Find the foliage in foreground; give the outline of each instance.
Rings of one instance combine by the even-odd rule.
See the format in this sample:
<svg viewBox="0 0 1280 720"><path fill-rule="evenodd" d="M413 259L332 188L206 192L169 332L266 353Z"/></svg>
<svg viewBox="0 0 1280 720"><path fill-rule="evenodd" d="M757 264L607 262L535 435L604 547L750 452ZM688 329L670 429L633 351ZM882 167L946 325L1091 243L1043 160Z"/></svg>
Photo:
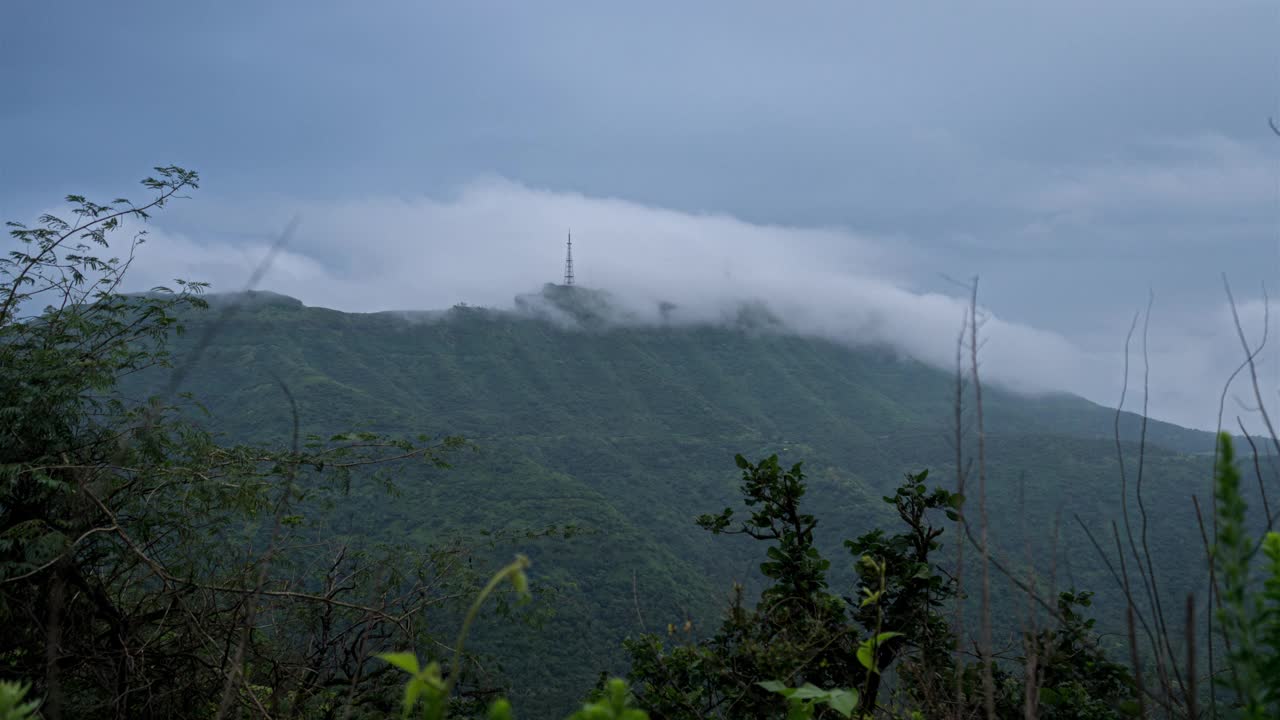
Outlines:
<svg viewBox="0 0 1280 720"><path fill-rule="evenodd" d="M353 482L369 483L389 459L443 467L445 453L461 444L457 438L410 440L356 432L322 439L298 436L285 448L223 442L174 406L183 368L175 368L168 391L140 402L118 392L119 380L149 368L170 367L167 339L182 330L178 313L203 306L202 284L181 282L137 296L118 291L144 233L135 234L124 257L111 257L108 237L198 185L196 173L165 166L143 184L155 197L143 206L121 199L103 206L79 196L68 196L73 221L45 214L36 228L10 223L13 250L0 261L0 612L0 678L36 682L46 717L122 718L223 716L233 711L317 717L382 705L392 678L367 656L374 642L422 642L429 638L416 618L426 609L447 610L451 598L473 587L462 548L377 547L334 536L315 522L320 509L341 500ZM291 403L289 388L281 386L281 403Z"/></svg>
<svg viewBox="0 0 1280 720"><path fill-rule="evenodd" d="M883 499L894 508L903 526L895 535L877 529L846 542L861 581L857 596L841 597L829 591L826 574L830 564L814 547L815 519L800 508L806 485L801 464L784 471L775 455L753 464L739 455L744 503L751 509L750 517L734 528L732 509L699 518L699 524L715 533L739 532L769 544L761 571L773 581L753 609L736 602L717 634L704 641L669 646L653 635L628 641L639 702L657 718L687 720L709 717L779 718L779 695L788 701L790 717L842 717L923 713L924 717L982 716L981 667L978 663L957 664L958 641L944 612L959 599L957 584L938 562L942 517L952 521L964 498L943 489L926 487L927 472L908 474L894 494ZM1030 682L1041 705L1038 716L1047 720L1123 718L1131 713L1134 688L1126 668L1105 658L1092 623L1076 610L1089 605L1090 594L1065 592L1059 596L1055 627L1023 635L1024 650L1044 664L1031 679L1002 665L993 669L998 688L994 708L997 718L1023 718ZM889 698L883 698L882 679L892 669L898 680Z"/></svg>
<svg viewBox="0 0 1280 720"><path fill-rule="evenodd" d="M1270 530L1256 543L1250 536L1246 519L1247 505L1241 493L1241 476L1235 465L1233 444L1229 435L1223 432L1219 438L1219 450L1215 476L1215 495L1217 503L1217 533L1215 542L1210 550L1221 600L1217 615L1227 651L1228 668L1225 676L1216 680L1233 693L1240 707L1240 716L1249 720L1280 717L1280 533ZM1259 576L1263 579L1261 589L1254 583Z"/></svg>
<svg viewBox="0 0 1280 720"><path fill-rule="evenodd" d="M31 685L14 681L0 681L0 720L26 720L35 717L41 703L37 700L27 699Z"/></svg>

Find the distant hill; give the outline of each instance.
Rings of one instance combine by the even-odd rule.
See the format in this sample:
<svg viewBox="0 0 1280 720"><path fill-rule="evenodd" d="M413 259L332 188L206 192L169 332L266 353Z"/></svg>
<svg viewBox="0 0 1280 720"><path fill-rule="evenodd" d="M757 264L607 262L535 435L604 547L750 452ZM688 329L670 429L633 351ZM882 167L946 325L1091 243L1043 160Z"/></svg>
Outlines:
<svg viewBox="0 0 1280 720"><path fill-rule="evenodd" d="M883 348L855 348L790 334L760 305L721 325L639 324L619 315L603 293L550 285L507 312L462 306L441 312L352 314L312 307L281 295L214 296L212 310L190 318L189 333L175 340L176 360L190 369L183 386L208 408L211 424L240 440L281 440L291 428L290 412L274 378L286 383L296 398L304 431L326 433L350 429L466 435L480 451L459 455L452 470L419 477L407 470L400 499L360 493L334 516L334 527L354 537L408 536L425 543L459 533L579 525L592 532L573 540L519 544L535 561L535 577L558 584L557 615L542 629L482 629L484 646L514 649L507 664L523 704L537 717L563 708L595 680L594 672L623 665L617 643L626 634L692 619L696 629L711 631L735 581L754 582L759 549L737 539L714 538L692 525L694 515L738 504L734 453L806 462L823 545L836 568L850 567L840 541L892 520L880 498L906 472L928 467L937 483L954 483L953 376ZM1112 594L1096 555L1070 515L1076 513L1105 540L1119 511L1120 485L1113 431L1114 411L1071 395L1023 396L991 386L985 394L992 532L999 550L1018 566L1029 560L1058 579ZM1206 494L1212 434L1152 421L1143 479L1154 540L1172 553L1158 564L1171 592L1200 580L1191 531L1190 493ZM1140 418L1126 412L1121 423L1125 452L1135 459ZM189 352L218 317L227 320L196 364ZM138 396L162 385L154 373L127 388Z"/></svg>

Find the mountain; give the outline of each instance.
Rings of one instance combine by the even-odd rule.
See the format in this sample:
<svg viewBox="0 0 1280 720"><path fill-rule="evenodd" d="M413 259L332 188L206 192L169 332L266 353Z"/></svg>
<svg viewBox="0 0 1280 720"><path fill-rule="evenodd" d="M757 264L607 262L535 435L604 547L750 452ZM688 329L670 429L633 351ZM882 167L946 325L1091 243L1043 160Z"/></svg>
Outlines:
<svg viewBox="0 0 1280 720"><path fill-rule="evenodd" d="M269 442L285 440L294 422L280 383L294 396L303 432L326 434L354 429L403 434L464 434L478 451L456 455L449 471L405 468L396 499L360 490L331 518L336 531L367 539L406 538L426 544L491 531L513 538L494 551L493 563L518 549L534 559L534 575L550 588L555 613L538 629L482 623L479 645L500 655L515 684L519 703L537 717L563 709L591 685L600 670L625 668L618 642L627 634L692 621L695 634L713 630L736 580L754 588L761 549L742 538L711 537L691 522L696 515L738 505L735 452L755 458L777 453L785 464L804 460L824 551L833 560L834 580L852 594L843 540L895 521L881 499L905 472L929 468L934 481L954 485L954 375L877 347L850 347L790 333L759 304L720 324L639 323L616 310L603 292L547 285L542 292L519 299L515 312L459 306L442 312L352 314L314 307L271 293L213 297L211 310L188 318L189 331L173 341L182 383L208 410L208 423L237 440ZM1111 548L1111 521L1120 517L1121 488L1112 410L1066 394L1029 397L989 386L984 389L989 517L995 546L1006 566L1099 591L1099 605L1120 597L1081 526ZM1157 569L1171 598L1201 582L1190 494L1206 495L1213 435L1151 421L1141 479ZM1121 415L1130 509L1134 498L1140 417ZM162 388L169 377L154 373L131 381L127 391L139 397ZM527 533L551 526L580 528L583 533L565 540L527 539ZM1006 612L1001 628L1016 629L1016 613ZM1005 609L1023 608L1006 587Z"/></svg>

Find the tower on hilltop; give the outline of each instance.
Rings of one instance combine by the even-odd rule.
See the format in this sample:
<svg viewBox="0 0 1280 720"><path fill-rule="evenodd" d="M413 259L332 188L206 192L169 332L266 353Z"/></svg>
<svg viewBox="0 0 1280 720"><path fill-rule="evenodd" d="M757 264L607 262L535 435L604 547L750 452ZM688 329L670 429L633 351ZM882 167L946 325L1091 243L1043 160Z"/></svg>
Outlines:
<svg viewBox="0 0 1280 720"><path fill-rule="evenodd" d="M572 287L575 283L575 279L573 266L572 247L572 242L571 231L568 235L564 275L564 285Z"/></svg>

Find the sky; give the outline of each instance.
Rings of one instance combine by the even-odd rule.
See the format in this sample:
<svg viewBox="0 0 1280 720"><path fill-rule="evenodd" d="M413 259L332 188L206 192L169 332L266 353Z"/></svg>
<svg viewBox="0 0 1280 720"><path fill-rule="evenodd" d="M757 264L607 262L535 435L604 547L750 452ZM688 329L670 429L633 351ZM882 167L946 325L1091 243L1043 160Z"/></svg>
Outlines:
<svg viewBox="0 0 1280 720"><path fill-rule="evenodd" d="M1280 113L1280 5L1268 2L751 2L322 2L118 3L9 1L0 13L0 218L30 221L73 191L96 197L143 196L135 183L154 165L173 163L200 171L202 188L155 219L132 280L139 289L183 276L237 291L291 217L300 225L260 287L344 310L431 309L463 302L501 307L562 273L564 235L573 228L579 283L608 290L639 310L668 299L693 317L714 319L740 301L762 299L798 330L843 341L887 343L937 365L949 363L963 308L961 283L976 275L988 320L984 367L994 381L1025 390L1066 390L1112 406L1118 400L1131 318L1153 298L1149 340L1152 415L1195 427L1214 427L1223 383L1242 357L1222 285L1229 278L1251 338L1263 332L1263 283L1280 289L1280 142L1266 122ZM1268 399L1280 388L1280 362L1266 353L1261 375ZM1226 413L1249 415L1243 402L1231 402Z"/></svg>

